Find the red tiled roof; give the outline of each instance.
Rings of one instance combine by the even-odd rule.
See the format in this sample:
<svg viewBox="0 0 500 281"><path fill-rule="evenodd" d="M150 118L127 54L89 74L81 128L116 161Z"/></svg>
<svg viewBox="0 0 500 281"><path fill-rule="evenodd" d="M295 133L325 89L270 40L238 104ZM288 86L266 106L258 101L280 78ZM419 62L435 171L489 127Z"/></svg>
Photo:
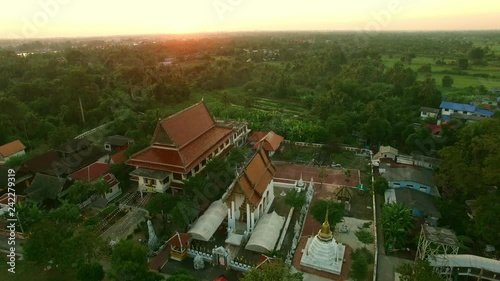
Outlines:
<svg viewBox="0 0 500 281"><path fill-rule="evenodd" d="M182 147L206 132L215 125L215 121L210 114L205 104L201 102L160 121L157 126L153 139L153 143L173 144L179 147ZM161 133L166 133L170 141L161 138Z"/></svg>
<svg viewBox="0 0 500 281"><path fill-rule="evenodd" d="M248 142L257 142L263 138L269 133L267 132L257 131L253 131L251 135L248 138Z"/></svg>
<svg viewBox="0 0 500 281"><path fill-rule="evenodd" d="M119 183L117 179L111 174L107 174L103 176L103 179L107 182L110 187L112 187L117 184Z"/></svg>
<svg viewBox="0 0 500 281"><path fill-rule="evenodd" d="M151 169L160 170L164 170L174 172L187 173L194 167L207 157L223 143L230 138L233 130L223 127L213 127L180 149L170 145L154 144L148 148L132 156L127 163L129 165Z"/></svg>
<svg viewBox="0 0 500 281"><path fill-rule="evenodd" d="M216 281L229 281L225 276L221 276L215 279L213 280Z"/></svg>
<svg viewBox="0 0 500 281"><path fill-rule="evenodd" d="M0 154L4 157L8 157L14 154L24 150L26 148L19 140L15 140L15 141L0 146Z"/></svg>
<svg viewBox="0 0 500 281"><path fill-rule="evenodd" d="M253 147L256 150L261 148L262 146L267 151L276 151L279 147L284 138L281 136L277 134L272 131L268 133L263 137L257 141Z"/></svg>
<svg viewBox="0 0 500 281"><path fill-rule="evenodd" d="M275 168L268 158L266 153L261 149L255 155L250 161L245 168L243 172L239 177L236 186L238 188L244 193L246 197L252 205L257 206L260 202L261 198L267 187L269 183L272 179L275 173Z"/></svg>
<svg viewBox="0 0 500 281"><path fill-rule="evenodd" d="M270 263L276 262L275 259L262 254L257 263L256 268L258 268L267 262Z"/></svg>
<svg viewBox="0 0 500 281"><path fill-rule="evenodd" d="M96 162L90 165L71 174L72 175L69 176L75 180L80 180L93 181L104 175L108 173L110 169L110 165L109 164Z"/></svg>
<svg viewBox="0 0 500 281"><path fill-rule="evenodd" d="M185 248L188 244L189 241L191 237L189 234L184 233L180 233L176 232L167 242L168 243L172 246L174 246L178 248Z"/></svg>
<svg viewBox="0 0 500 281"><path fill-rule="evenodd" d="M434 134L438 134L441 130L441 126L439 125L431 124L428 123L424 124L424 126L431 129L431 132L434 136Z"/></svg>
<svg viewBox="0 0 500 281"><path fill-rule="evenodd" d="M9 201L9 197L7 193L0 197L0 205L8 205ZM25 196L19 195L14 196L16 197L15 202L21 202L25 200ZM10 198L13 198L11 195ZM12 200L11 201L12 203Z"/></svg>
<svg viewBox="0 0 500 281"><path fill-rule="evenodd" d="M122 150L116 153L111 156L111 160L112 160L114 164L121 164L125 162L126 158L126 150Z"/></svg>

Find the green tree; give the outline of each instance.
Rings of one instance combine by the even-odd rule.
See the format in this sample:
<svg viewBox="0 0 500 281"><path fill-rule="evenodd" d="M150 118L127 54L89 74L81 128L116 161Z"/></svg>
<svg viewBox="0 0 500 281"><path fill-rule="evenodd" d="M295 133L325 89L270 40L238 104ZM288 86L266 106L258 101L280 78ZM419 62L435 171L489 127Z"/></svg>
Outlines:
<svg viewBox="0 0 500 281"><path fill-rule="evenodd" d="M250 150L244 147L236 147L234 148L233 148L227 158L227 160L228 164L232 167L237 166L244 164L245 158L249 151Z"/></svg>
<svg viewBox="0 0 500 281"><path fill-rule="evenodd" d="M486 53L484 49L480 47L474 47L476 48L472 48L469 52L469 59L473 61L475 65L476 64L483 64L483 63Z"/></svg>
<svg viewBox="0 0 500 281"><path fill-rule="evenodd" d="M460 70L465 70L469 68L469 63L467 58L462 58L457 61L457 65Z"/></svg>
<svg viewBox="0 0 500 281"><path fill-rule="evenodd" d="M411 211L406 205L400 204L396 204L392 203L383 205L382 210L382 224L384 236L385 241L387 245L391 245L393 249L400 249L406 247L408 243L408 236L413 227Z"/></svg>
<svg viewBox="0 0 500 281"><path fill-rule="evenodd" d="M99 281L103 280L105 275L104 272L102 265L98 263L93 263L89 264L83 264L77 267L77 280L80 281Z"/></svg>
<svg viewBox="0 0 500 281"><path fill-rule="evenodd" d="M16 210L18 217L20 226L24 232L29 232L31 229L31 227L41 220L44 214L40 207L40 204L29 199L24 201L20 201L16 202Z"/></svg>
<svg viewBox="0 0 500 281"><path fill-rule="evenodd" d="M497 190L496 192L492 192L484 195L478 198L474 204L474 226L473 230L477 236L489 244L493 245L496 247L500 247L500 223L498 219L498 215L500 211L500 191Z"/></svg>
<svg viewBox="0 0 500 281"><path fill-rule="evenodd" d="M359 241L365 245L374 243L374 235L370 232L366 230L359 230L355 232L355 234Z"/></svg>
<svg viewBox="0 0 500 281"><path fill-rule="evenodd" d="M153 196L146 206L146 208L151 215L160 216L162 219L163 224L163 228L166 229L167 227L167 218L171 210L175 207L178 200L171 195L166 193L160 193Z"/></svg>
<svg viewBox="0 0 500 281"><path fill-rule="evenodd" d="M447 75L445 75L444 77L443 75L442 82L442 86L445 87L449 88L453 85L454 81L454 80L451 76Z"/></svg>
<svg viewBox="0 0 500 281"><path fill-rule="evenodd" d="M181 269L176 271L167 278L166 281L196 281L196 278L192 277L189 273L188 271Z"/></svg>
<svg viewBox="0 0 500 281"><path fill-rule="evenodd" d="M118 280L123 281L137 281L141 280L150 281L156 281L164 279L157 274L149 271L148 264L147 249L142 245L136 243L130 240L121 240L114 246L111 258L111 262L112 276Z"/></svg>
<svg viewBox="0 0 500 281"><path fill-rule="evenodd" d="M297 190L293 190L293 191L287 193L287 194L285 197L285 203L290 206L296 208L294 209L299 209L306 204L306 200L305 192L298 192Z"/></svg>
<svg viewBox="0 0 500 281"><path fill-rule="evenodd" d="M299 272L295 273L291 273L291 267L287 265L281 260L274 260L269 263L265 263L258 268L254 268L244 274L244 277L240 280L245 281L299 281L303 281L303 274Z"/></svg>
<svg viewBox="0 0 500 281"><path fill-rule="evenodd" d="M345 207L343 203L337 203L331 200L318 200L313 203L311 207L310 212L314 219L320 223L324 222L327 211L328 209L328 222L333 229L337 223L341 222L345 212Z"/></svg>
<svg viewBox="0 0 500 281"><path fill-rule="evenodd" d="M383 177L381 176L379 176L375 178L374 185L374 189L375 193L379 195L384 196L386 190L389 189L389 185L387 180Z"/></svg>
<svg viewBox="0 0 500 281"><path fill-rule="evenodd" d="M374 260L374 256L367 248L363 247L355 250L352 254L352 258L353 262L351 266L351 271L349 276L351 280L358 281L365 281L368 277L368 265L373 264Z"/></svg>
<svg viewBox="0 0 500 281"><path fill-rule="evenodd" d="M407 263L398 268L399 273L401 274L400 279L402 281L445 281L441 277L430 265L428 261L418 260L414 263Z"/></svg>
<svg viewBox="0 0 500 281"><path fill-rule="evenodd" d="M432 71L431 64L425 64L421 66L418 70L418 72L423 73L430 74Z"/></svg>

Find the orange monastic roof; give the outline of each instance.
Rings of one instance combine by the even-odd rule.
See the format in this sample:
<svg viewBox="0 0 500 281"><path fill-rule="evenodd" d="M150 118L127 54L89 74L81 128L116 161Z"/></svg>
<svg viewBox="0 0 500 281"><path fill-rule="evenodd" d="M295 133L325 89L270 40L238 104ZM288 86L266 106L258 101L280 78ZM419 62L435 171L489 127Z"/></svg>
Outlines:
<svg viewBox="0 0 500 281"><path fill-rule="evenodd" d="M219 146L230 138L232 134L232 130L228 128L217 126L214 121L203 102L190 107L159 122L155 131L153 138L153 144L149 147L133 155L127 163L129 165L151 169L182 173L187 173L218 148Z"/></svg>
<svg viewBox="0 0 500 281"><path fill-rule="evenodd" d="M247 165L244 170L240 175L238 179L235 187L241 190L245 195L245 196L253 206L257 206L259 204L262 197L268 185L272 179L274 175L276 170L265 152L261 148L250 161Z"/></svg>
<svg viewBox="0 0 500 281"><path fill-rule="evenodd" d="M172 246L174 246L181 249L186 248L191 237L189 234L184 233L180 233L176 232L167 242L168 243Z"/></svg>
<svg viewBox="0 0 500 281"><path fill-rule="evenodd" d="M272 131L270 131L263 136L259 139L256 142L253 147L253 149L258 149L262 147L267 151L276 151L279 147L284 138L281 136ZM252 134L253 138L254 139L262 135L263 132L255 132Z"/></svg>
<svg viewBox="0 0 500 281"><path fill-rule="evenodd" d="M215 125L215 121L210 114L204 102L200 102L160 121L157 126L153 139L153 143L172 144L180 148L184 146L201 135L203 134Z"/></svg>
<svg viewBox="0 0 500 281"><path fill-rule="evenodd" d="M24 150L26 148L19 139L14 141L0 146L0 154L4 157L8 157L14 154Z"/></svg>

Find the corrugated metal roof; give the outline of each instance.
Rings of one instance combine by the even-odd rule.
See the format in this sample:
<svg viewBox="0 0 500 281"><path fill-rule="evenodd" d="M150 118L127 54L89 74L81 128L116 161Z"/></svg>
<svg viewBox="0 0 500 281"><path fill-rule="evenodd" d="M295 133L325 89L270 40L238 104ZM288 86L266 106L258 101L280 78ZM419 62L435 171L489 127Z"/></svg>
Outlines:
<svg viewBox="0 0 500 281"><path fill-rule="evenodd" d="M458 111L471 112L481 115L485 116L490 117L494 115L494 112L478 108L476 106L468 104L464 104L451 102L443 101L440 106L440 108L445 109L450 109Z"/></svg>
<svg viewBox="0 0 500 281"><path fill-rule="evenodd" d="M472 268L483 269L491 272L500 273L500 261L486 258L472 255L435 255L434 258L429 259L431 266L438 267L444 266L449 267L459 267Z"/></svg>

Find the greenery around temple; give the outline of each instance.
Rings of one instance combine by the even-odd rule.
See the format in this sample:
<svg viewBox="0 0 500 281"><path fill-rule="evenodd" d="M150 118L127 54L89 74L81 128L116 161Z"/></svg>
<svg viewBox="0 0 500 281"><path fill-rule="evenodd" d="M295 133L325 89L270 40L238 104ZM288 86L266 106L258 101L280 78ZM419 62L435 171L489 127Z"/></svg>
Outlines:
<svg viewBox="0 0 500 281"><path fill-rule="evenodd" d="M291 266L287 265L281 260L276 259L269 262L263 264L258 268L254 268L244 274L244 277L239 280L246 281L260 281L264 280L283 281L303 281L303 274L299 272L295 273L291 273Z"/></svg>
<svg viewBox="0 0 500 281"><path fill-rule="evenodd" d="M407 154L415 153L442 158L434 176L442 198L437 200L441 215L440 226L452 228L459 237L468 237L470 253L477 254L488 244L500 248L500 225L497 217L500 210L500 120L498 116L471 124L453 121L443 125L439 137L433 136L419 116L420 106L437 108L442 100L469 103L483 97L497 99L491 89L498 87L500 66L498 32L381 33L369 38L361 47L354 33L271 33L213 37L197 39L161 38L154 43L145 40L142 44L113 43L98 39L85 41L27 41L14 46L1 45L0 59L0 144L19 139L27 146L27 155L9 160L5 166L16 167L29 158L47 151L96 126L109 124L107 133L124 135L135 139L128 156L148 146L158 120L203 99L216 118L247 120L253 130L272 130L289 140L330 144L333 154L341 143L359 147L366 146L390 145ZM52 264L52 271L70 276L58 280L86 279L100 279L100 269L96 265L113 253L98 237L94 223L85 222L74 203L80 202L86 189L77 184L70 199L58 208L50 211L31 201L19 202L16 208L22 226L30 235L24 244L26 268L42 269ZM396 206L383 206L384 239L396 249L408 246L408 234L412 229L410 211ZM174 199L164 195L146 207L163 222L169 220L182 225L199 206L187 197L176 197L176 208L160 206ZM208 163L207 174L212 190L221 192L235 176L235 168L245 153L229 154L228 161ZM154 275L144 273L144 259L116 258L128 266L114 266L105 273L120 275L134 268L155 280ZM111 172L128 188L130 167L116 164ZM343 206L330 205L329 222L332 228L343 214ZM310 206L314 218L322 224L328 203ZM375 191L380 195L387 187L381 178L375 178ZM196 179L192 182L192 194L203 185ZM295 161L300 153L291 150L288 160ZM175 58L173 65L160 64L166 58ZM262 50L281 50L271 57ZM18 52L34 52L27 57L17 56ZM315 37L315 44L306 42L308 37ZM140 249L130 246L132 250L142 253ZM244 49L258 51L247 54Z"/></svg>
<svg viewBox="0 0 500 281"><path fill-rule="evenodd" d="M338 203L331 200L324 200L320 199L315 201L310 208L310 212L312 216L317 222L321 223L325 222L326 215L328 211L328 222L331 228L333 229L337 223L341 222L345 214L345 207L344 203Z"/></svg>

